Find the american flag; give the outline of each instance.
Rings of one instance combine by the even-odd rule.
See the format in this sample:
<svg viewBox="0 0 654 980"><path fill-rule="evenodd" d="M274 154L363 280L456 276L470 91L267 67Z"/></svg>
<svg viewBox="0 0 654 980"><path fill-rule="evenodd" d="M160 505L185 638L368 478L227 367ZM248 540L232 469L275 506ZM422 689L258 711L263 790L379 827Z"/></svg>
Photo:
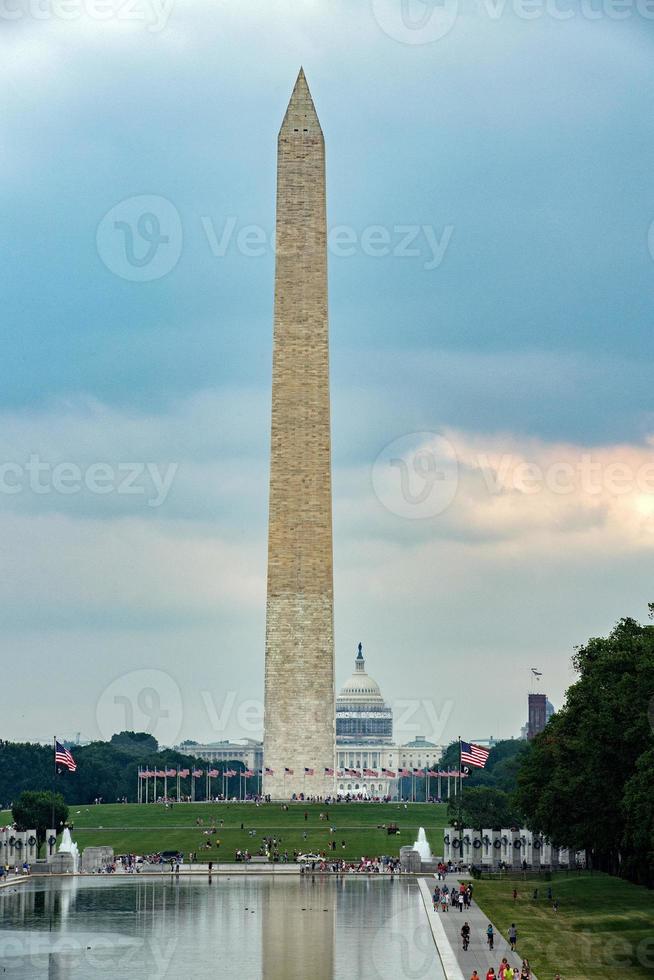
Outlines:
<svg viewBox="0 0 654 980"><path fill-rule="evenodd" d="M404 768L401 768L398 773L400 777L409 777L411 774L408 769Z"/></svg>
<svg viewBox="0 0 654 980"><path fill-rule="evenodd" d="M423 769L418 768L414 768L413 771L413 775L419 777L424 777L425 773Z"/></svg>
<svg viewBox="0 0 654 980"><path fill-rule="evenodd" d="M272 775L274 774L274 770L273 769L269 767L265 767L265 775Z"/></svg>
<svg viewBox="0 0 654 980"><path fill-rule="evenodd" d="M461 762L479 768L484 768L490 753L488 749L482 747L474 744L461 741Z"/></svg>
<svg viewBox="0 0 654 980"><path fill-rule="evenodd" d="M315 774L315 770L313 768L305 767L304 768L304 774L307 775L313 776Z"/></svg>
<svg viewBox="0 0 654 980"><path fill-rule="evenodd" d="M215 778L219 776L220 775L219 771L215 769L211 769L210 771L209 769L208 776L211 778Z"/></svg>
<svg viewBox="0 0 654 980"><path fill-rule="evenodd" d="M194 769L192 772L192 777L197 778L201 777L204 773L203 771L198 769Z"/></svg>
<svg viewBox="0 0 654 980"><path fill-rule="evenodd" d="M166 776L169 777L176 777L177 773L178 772L174 769L170 769L166 770Z"/></svg>
<svg viewBox="0 0 654 980"><path fill-rule="evenodd" d="M396 775L394 771L387 769L383 768L381 773L385 776L392 778L396 778Z"/></svg>
<svg viewBox="0 0 654 980"><path fill-rule="evenodd" d="M284 773L287 775L293 775L294 773L293 769L291 769L287 767L284 768Z"/></svg>
<svg viewBox="0 0 654 980"><path fill-rule="evenodd" d="M187 778L189 775L189 770L187 769L182 769L181 771L180 769L178 775L182 778Z"/></svg>
<svg viewBox="0 0 654 980"><path fill-rule="evenodd" d="M224 773L225 776L230 777L237 775L236 771L231 769L227 769Z"/></svg>
<svg viewBox="0 0 654 980"><path fill-rule="evenodd" d="M378 772L374 770L367 768L363 770L363 774L366 776L373 777L378 777Z"/></svg>
<svg viewBox="0 0 654 980"><path fill-rule="evenodd" d="M324 770L325 775L329 776L333 776L334 774L334 770L335 769L326 767Z"/></svg>
<svg viewBox="0 0 654 980"><path fill-rule="evenodd" d="M65 748L62 744L55 740L55 763L60 764L68 768L69 771L74 772L76 771L77 766L73 757L69 750Z"/></svg>

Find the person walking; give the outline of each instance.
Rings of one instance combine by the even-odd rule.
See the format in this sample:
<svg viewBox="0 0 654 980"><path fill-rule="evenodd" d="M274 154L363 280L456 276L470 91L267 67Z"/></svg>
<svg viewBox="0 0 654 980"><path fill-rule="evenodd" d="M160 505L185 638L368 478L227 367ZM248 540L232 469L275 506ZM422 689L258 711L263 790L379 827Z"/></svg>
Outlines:
<svg viewBox="0 0 654 980"><path fill-rule="evenodd" d="M494 930L492 924L493 923L489 923L486 931L487 937L487 943L489 950L493 950L494 946Z"/></svg>
<svg viewBox="0 0 654 980"><path fill-rule="evenodd" d="M515 952L516 947L517 943L517 931L516 927L514 923L512 923L508 931L508 938L510 946L512 952Z"/></svg>
<svg viewBox="0 0 654 980"><path fill-rule="evenodd" d="M449 912L449 890L446 884L441 892L441 907L443 912Z"/></svg>
<svg viewBox="0 0 654 980"><path fill-rule="evenodd" d="M469 945L470 935L470 927L466 920L461 929L462 947L464 951L467 951Z"/></svg>
<svg viewBox="0 0 654 980"><path fill-rule="evenodd" d="M459 912L461 913L463 912L464 902L464 897L463 893L460 892L458 896L458 902Z"/></svg>
<svg viewBox="0 0 654 980"><path fill-rule="evenodd" d="M495 971L493 967L490 967L488 971L486 976L486 980L496 980L496 975Z"/></svg>

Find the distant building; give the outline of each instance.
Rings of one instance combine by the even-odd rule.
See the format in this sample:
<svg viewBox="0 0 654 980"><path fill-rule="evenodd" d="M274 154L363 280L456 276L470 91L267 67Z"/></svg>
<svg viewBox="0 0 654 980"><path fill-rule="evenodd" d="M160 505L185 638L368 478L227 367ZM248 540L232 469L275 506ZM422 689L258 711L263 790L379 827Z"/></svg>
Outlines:
<svg viewBox="0 0 654 980"><path fill-rule="evenodd" d="M235 742L226 741L204 744L199 744L191 741L182 743L174 747L175 751L211 762L241 762L246 768L256 771L262 768L263 762L263 747L262 742L246 738Z"/></svg>
<svg viewBox="0 0 654 980"><path fill-rule="evenodd" d="M393 739L393 714L391 706L385 700L378 684L367 672L362 646L359 644L352 675L346 681L336 699L336 788L339 796L361 796L365 797L396 796L398 791L398 773L400 769L429 769L441 760L443 747L419 735L405 745L395 745ZM214 763L233 761L240 762L247 768L257 771L263 767L263 745L261 741L245 739L235 742L225 741L203 744L188 741L174 747L178 751ZM305 793L312 794L311 780L305 779Z"/></svg>
<svg viewBox="0 0 654 980"><path fill-rule="evenodd" d="M393 716L391 707L385 702L378 685L366 672L362 647L360 643L355 661L355 671L341 689L336 701L336 740L339 745L392 744L393 728Z"/></svg>
<svg viewBox="0 0 654 980"><path fill-rule="evenodd" d="M530 740L545 729L547 723L555 712L554 707L545 694L536 693L532 693L528 695L528 721L521 731L522 737Z"/></svg>
<svg viewBox="0 0 654 980"><path fill-rule="evenodd" d="M378 684L366 671L362 645L359 644L353 673L343 686L336 699L336 740L337 792L339 796L396 796L399 769L426 769L438 762L442 755L442 747L429 741L423 736L418 736L407 745L399 746L393 743L393 709L385 701Z"/></svg>

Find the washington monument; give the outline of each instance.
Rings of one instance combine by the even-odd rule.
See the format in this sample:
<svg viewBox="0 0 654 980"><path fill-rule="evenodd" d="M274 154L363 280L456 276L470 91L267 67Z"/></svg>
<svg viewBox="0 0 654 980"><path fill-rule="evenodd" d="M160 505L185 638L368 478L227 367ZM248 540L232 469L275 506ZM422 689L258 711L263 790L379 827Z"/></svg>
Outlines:
<svg viewBox="0 0 654 980"><path fill-rule="evenodd" d="M324 138L304 73L300 70L278 137L271 452L265 669L264 766L263 792L280 799L301 793L326 796L334 792L335 738L331 465L327 284L327 242Z"/></svg>

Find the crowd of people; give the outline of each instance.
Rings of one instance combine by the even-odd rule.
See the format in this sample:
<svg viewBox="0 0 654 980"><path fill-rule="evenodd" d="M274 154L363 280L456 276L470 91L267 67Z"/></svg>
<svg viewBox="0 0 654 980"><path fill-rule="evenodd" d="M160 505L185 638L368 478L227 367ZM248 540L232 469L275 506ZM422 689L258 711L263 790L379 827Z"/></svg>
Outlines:
<svg viewBox="0 0 654 980"><path fill-rule="evenodd" d="M472 899L473 887L472 883L460 883L457 888L454 884L450 890L446 883L441 886L437 884L432 895L433 906L435 911L448 912L451 907L461 912L470 907Z"/></svg>
<svg viewBox="0 0 654 980"><path fill-rule="evenodd" d="M314 872L322 872L344 874L399 874L401 869L399 858L384 856L367 857L363 856L359 860L349 861L342 859L333 860L328 857L323 857L301 864L301 873Z"/></svg>
<svg viewBox="0 0 654 980"><path fill-rule="evenodd" d="M483 979L475 968L471 975L470 980L532 980L533 976L528 960L523 960L521 968L511 966L506 958L503 958L497 971L492 967L489 968ZM558 973L555 980L560 980Z"/></svg>

